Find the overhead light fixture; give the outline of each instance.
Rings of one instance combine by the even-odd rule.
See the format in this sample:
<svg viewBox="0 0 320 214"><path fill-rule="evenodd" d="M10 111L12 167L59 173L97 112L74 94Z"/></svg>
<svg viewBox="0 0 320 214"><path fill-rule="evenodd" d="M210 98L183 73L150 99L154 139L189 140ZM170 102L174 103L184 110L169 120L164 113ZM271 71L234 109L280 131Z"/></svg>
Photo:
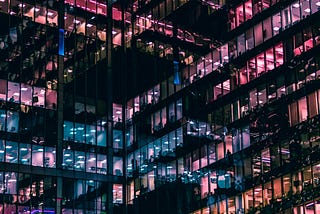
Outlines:
<svg viewBox="0 0 320 214"><path fill-rule="evenodd" d="M47 14L49 16L53 16L54 14L54 13L49 11Z"/></svg>
<svg viewBox="0 0 320 214"><path fill-rule="evenodd" d="M91 28L93 25L89 23L86 25L88 28Z"/></svg>
<svg viewBox="0 0 320 214"><path fill-rule="evenodd" d="M41 10L38 8L33 9L36 11L34 12L39 12Z"/></svg>
<svg viewBox="0 0 320 214"><path fill-rule="evenodd" d="M316 6L320 7L320 2L319 0L316 4Z"/></svg>
<svg viewBox="0 0 320 214"><path fill-rule="evenodd" d="M310 11L310 8L306 8L304 11L307 13L310 13L311 9Z"/></svg>
<svg viewBox="0 0 320 214"><path fill-rule="evenodd" d="M279 31L280 28L277 26L276 25L273 29L275 30L273 31Z"/></svg>
<svg viewBox="0 0 320 214"><path fill-rule="evenodd" d="M296 4L293 4L294 9L295 8L299 8L300 7L299 3L294 3Z"/></svg>

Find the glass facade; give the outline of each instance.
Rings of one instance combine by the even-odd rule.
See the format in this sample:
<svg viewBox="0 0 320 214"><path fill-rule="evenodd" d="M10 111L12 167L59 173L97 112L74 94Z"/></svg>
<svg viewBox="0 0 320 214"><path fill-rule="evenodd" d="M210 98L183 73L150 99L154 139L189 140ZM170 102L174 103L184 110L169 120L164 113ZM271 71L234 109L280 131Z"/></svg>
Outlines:
<svg viewBox="0 0 320 214"><path fill-rule="evenodd" d="M318 0L282 1L253 0L239 1L209 0L167 0L163 1L149 0L59 0L37 1L0 0L0 214L26 213L67 214L158 213L196 214L213 213L288 213L303 214L320 213L320 161L319 157L320 69L320 4Z"/></svg>

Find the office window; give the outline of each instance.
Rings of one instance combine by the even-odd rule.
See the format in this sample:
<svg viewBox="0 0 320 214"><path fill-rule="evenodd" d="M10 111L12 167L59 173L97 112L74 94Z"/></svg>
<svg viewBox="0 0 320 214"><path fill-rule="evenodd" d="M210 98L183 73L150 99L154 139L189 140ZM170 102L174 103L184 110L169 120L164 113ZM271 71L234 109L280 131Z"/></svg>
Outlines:
<svg viewBox="0 0 320 214"><path fill-rule="evenodd" d="M247 83L248 81L248 75L247 77L248 73L246 67L246 66L240 69L239 70L238 78L239 78L237 82L238 84L243 85Z"/></svg>
<svg viewBox="0 0 320 214"><path fill-rule="evenodd" d="M38 166L43 167L44 153L44 151L43 146L36 145L32 145L32 165L34 166Z"/></svg>
<svg viewBox="0 0 320 214"><path fill-rule="evenodd" d="M102 154L97 154L97 173L102 174L107 174L107 156Z"/></svg>
<svg viewBox="0 0 320 214"><path fill-rule="evenodd" d="M32 105L32 87L26 84L23 84L22 82L21 87L21 104L30 105Z"/></svg>
<svg viewBox="0 0 320 214"><path fill-rule="evenodd" d="M229 53L230 59L233 59L237 57L237 48L236 43L237 45L237 40L236 40L237 38L234 39L228 42L229 47L228 50L229 48Z"/></svg>
<svg viewBox="0 0 320 214"><path fill-rule="evenodd" d="M169 118L169 122L171 122L171 123L175 121L176 120L175 111L175 103L170 103L168 107L169 116L168 120Z"/></svg>
<svg viewBox="0 0 320 214"><path fill-rule="evenodd" d="M10 111L8 109L7 114L7 125L6 127L8 132L17 133L19 129L19 114L18 112Z"/></svg>
<svg viewBox="0 0 320 214"><path fill-rule="evenodd" d="M18 163L18 144L15 142L7 141L6 144L5 148L6 148L5 150L6 154L5 159L6 159L5 161L9 163Z"/></svg>
<svg viewBox="0 0 320 214"><path fill-rule="evenodd" d="M6 129L5 130L6 122L6 116L7 118L6 113L6 111L1 109L0 110L0 131L5 131Z"/></svg>
<svg viewBox="0 0 320 214"><path fill-rule="evenodd" d="M86 133L82 135L86 136L85 137L85 142L88 144L92 145L96 145L96 137L97 129L96 131L97 126L94 124L91 125L87 124L85 125Z"/></svg>
<svg viewBox="0 0 320 214"><path fill-rule="evenodd" d="M0 140L0 162L4 162L5 154L5 148L6 150L5 145L5 140ZM0 188L0 192L1 194L1 190ZM0 181L1 183L1 178Z"/></svg>
<svg viewBox="0 0 320 214"><path fill-rule="evenodd" d="M315 165L312 167L313 179L314 180L313 184L315 187L320 185L320 164L316 164L318 165Z"/></svg>
<svg viewBox="0 0 320 214"><path fill-rule="evenodd" d="M56 149L53 147L43 147L45 148L44 159L44 166L50 168L55 168L56 160Z"/></svg>
<svg viewBox="0 0 320 214"><path fill-rule="evenodd" d="M162 146L161 148L162 154L160 155L165 156L167 155L169 151L168 146L169 146L168 137L166 134L165 136L161 138L161 142Z"/></svg>
<svg viewBox="0 0 320 214"><path fill-rule="evenodd" d="M298 33L294 35L293 39L294 43L294 56L297 56L304 52L303 41L302 34L303 33L299 32Z"/></svg>
<svg viewBox="0 0 320 214"><path fill-rule="evenodd" d="M122 200L123 197L122 196L122 184L113 184L113 203L120 203L120 205L123 201Z"/></svg>
<svg viewBox="0 0 320 214"><path fill-rule="evenodd" d="M10 5L8 1L9 0L2 0L4 1L0 1L0 4L1 12L8 13L9 11L9 5Z"/></svg>
<svg viewBox="0 0 320 214"><path fill-rule="evenodd" d="M134 103L134 111L135 113L140 111L140 104L139 97L135 97L133 101Z"/></svg>
<svg viewBox="0 0 320 214"><path fill-rule="evenodd" d="M261 175L261 159L260 155L256 155L252 157L252 169L253 175L251 176L256 177Z"/></svg>
<svg viewBox="0 0 320 214"><path fill-rule="evenodd" d="M249 126L244 126L246 127L242 127L242 149L246 148L250 146L250 131Z"/></svg>
<svg viewBox="0 0 320 214"><path fill-rule="evenodd" d="M7 90L7 81L2 79L0 79L0 100L6 100ZM1 1L0 4L1 6Z"/></svg>
<svg viewBox="0 0 320 214"><path fill-rule="evenodd" d="M229 29L230 31L237 27L237 24L236 13L235 9L231 8L230 8L229 12L228 17L230 24Z"/></svg>
<svg viewBox="0 0 320 214"><path fill-rule="evenodd" d="M235 12L236 18L236 27L243 23L245 20L245 16L243 10L243 4L241 4L236 8Z"/></svg>
<svg viewBox="0 0 320 214"><path fill-rule="evenodd" d="M217 188L218 187L217 182L217 175L216 171L212 171L214 172L211 172L209 176L211 177L209 177L210 179L209 183L210 187L210 193L211 193L213 194Z"/></svg>
<svg viewBox="0 0 320 214"><path fill-rule="evenodd" d="M279 167L280 167L280 151L278 147L279 146L274 146L270 148L271 165L272 170L273 169Z"/></svg>
<svg viewBox="0 0 320 214"><path fill-rule="evenodd" d="M240 104L241 117L245 117L243 116L247 115L249 108L249 95L243 95L245 96L241 97Z"/></svg>
<svg viewBox="0 0 320 214"><path fill-rule="evenodd" d="M257 76L259 76L265 73L265 53L263 52L259 54L258 54L256 58L257 61L256 62Z"/></svg>
<svg viewBox="0 0 320 214"><path fill-rule="evenodd" d="M171 161L168 165L167 163L166 170L166 176L167 181L172 182L176 180L176 161Z"/></svg>
<svg viewBox="0 0 320 214"><path fill-rule="evenodd" d="M290 156L289 143L287 142L283 142L279 145L281 145L281 149L280 147L282 165L286 164L290 162Z"/></svg>
<svg viewBox="0 0 320 214"><path fill-rule="evenodd" d="M75 161L74 168L77 171L85 171L85 152L81 151L75 151L74 154L75 154L75 158L74 163ZM70 157L71 160L71 154L69 153L67 153L63 156L66 157Z"/></svg>
<svg viewBox="0 0 320 214"><path fill-rule="evenodd" d="M122 133L122 131L116 130L114 128L113 133L113 144L114 148L119 148L120 150L123 146Z"/></svg>
<svg viewBox="0 0 320 214"><path fill-rule="evenodd" d="M263 35L262 26L262 22L259 23L254 26L255 45L256 46L257 46L263 42Z"/></svg>
<svg viewBox="0 0 320 214"><path fill-rule="evenodd" d="M177 135L176 137L176 133L177 132L173 131L171 132L170 132L168 137L169 145L168 144L169 148L169 152L174 152L176 147L176 142L178 139Z"/></svg>
<svg viewBox="0 0 320 214"><path fill-rule="evenodd" d="M252 7L252 1L250 0L248 2L247 0L244 4L245 12L245 19L246 21L252 18L253 14Z"/></svg>
<svg viewBox="0 0 320 214"><path fill-rule="evenodd" d="M241 142L242 138L241 133L239 129L232 129L232 145L233 143L232 148L233 149L232 153L235 153L241 150L242 146L241 144L243 143Z"/></svg>
<svg viewBox="0 0 320 214"><path fill-rule="evenodd" d="M298 101L299 117L299 122L301 122L307 119L308 115L307 106L307 101L305 96L304 98L303 98Z"/></svg>
<svg viewBox="0 0 320 214"><path fill-rule="evenodd" d="M228 48L228 44L226 44L222 46L221 49L221 55L223 62L223 63L227 63L229 62L229 58L228 53L229 53Z"/></svg>
<svg viewBox="0 0 320 214"><path fill-rule="evenodd" d="M18 173L14 172L1 172L6 181L6 190L5 194L8 194L14 196L17 194L17 185ZM16 205L13 205L12 208L15 208ZM8 204L4 204L7 205L8 207ZM5 209L6 211L6 208Z"/></svg>
<svg viewBox="0 0 320 214"><path fill-rule="evenodd" d="M245 34L241 34L241 35L237 37L237 48L238 54L239 56L245 52L246 50L246 45Z"/></svg>
<svg viewBox="0 0 320 214"><path fill-rule="evenodd" d="M292 23L294 24L300 21L301 13L300 15L301 10L300 12L300 6L299 1L296 1L292 3L290 7L291 7L291 9Z"/></svg>
<svg viewBox="0 0 320 214"><path fill-rule="evenodd" d="M221 142L217 144L217 149L216 147L217 155L217 160L219 160L225 157L224 144L224 142Z"/></svg>
<svg viewBox="0 0 320 214"><path fill-rule="evenodd" d="M288 195L288 191L289 192L291 188L290 176L291 175L287 174L283 176L283 190L285 195Z"/></svg>
<svg viewBox="0 0 320 214"><path fill-rule="evenodd" d="M261 107L262 106L267 102L267 96L266 98L267 93L266 88L265 90L264 85L260 85L262 86L259 86L257 91L258 99L258 103Z"/></svg>
<svg viewBox="0 0 320 214"><path fill-rule="evenodd" d="M97 145L100 146L104 146L105 148L106 144L106 130L104 126L104 124L100 125L102 126L98 125L97 128ZM96 134L90 131L91 135L90 135L93 139L93 134Z"/></svg>
<svg viewBox="0 0 320 214"><path fill-rule="evenodd" d="M19 103L20 101L20 87L19 83L12 82L8 81L8 92L7 101L12 102Z"/></svg>
<svg viewBox="0 0 320 214"><path fill-rule="evenodd" d="M178 120L182 118L183 114L182 115L183 111L182 109L183 109L182 99L178 99L180 100L177 100L176 105L176 119Z"/></svg>
<svg viewBox="0 0 320 214"><path fill-rule="evenodd" d="M263 21L263 37L264 41L265 41L271 38L272 36L272 28L271 17L269 17L264 20Z"/></svg>
<svg viewBox="0 0 320 214"><path fill-rule="evenodd" d="M87 153L86 154L86 172L96 173L97 169L96 162L96 154L94 153L89 152Z"/></svg>
<svg viewBox="0 0 320 214"><path fill-rule="evenodd" d="M253 28L250 28L250 29L246 31L245 35L246 43L246 50L250 50L250 49L254 48L254 41Z"/></svg>
<svg viewBox="0 0 320 214"><path fill-rule="evenodd" d="M278 13L274 15L273 14L272 19L273 31L273 35L274 35L278 34L281 29L281 17L280 13Z"/></svg>
<svg viewBox="0 0 320 214"><path fill-rule="evenodd" d="M64 149L63 152L63 164L62 164L64 169L73 170L73 164L74 166L73 161L74 163L73 156L74 154L72 150L68 149Z"/></svg>
<svg viewBox="0 0 320 214"><path fill-rule="evenodd" d="M166 98L167 96L167 84L166 80L165 80L161 82L160 89L160 99L162 100Z"/></svg>
<svg viewBox="0 0 320 214"><path fill-rule="evenodd" d="M69 141L73 141L74 137L75 128L74 130L73 125L73 123L68 121L64 121L64 126L63 124L64 130L64 140Z"/></svg>
<svg viewBox="0 0 320 214"><path fill-rule="evenodd" d="M270 153L269 149L264 149L261 153L261 158L262 166L261 166L262 168L262 172L265 173L269 172L271 169L271 164Z"/></svg>
<svg viewBox="0 0 320 214"><path fill-rule="evenodd" d="M209 188L209 177L207 176L205 176L201 178L200 182L201 198L206 198L208 196Z"/></svg>
<svg viewBox="0 0 320 214"><path fill-rule="evenodd" d="M251 189L249 190L244 193L245 207L246 211L247 211L251 208L252 208L254 204L253 201L254 203L253 194L253 190Z"/></svg>
<svg viewBox="0 0 320 214"><path fill-rule="evenodd" d="M238 120L240 117L239 100L235 101L235 102L231 104L231 110L232 118L232 122Z"/></svg>
<svg viewBox="0 0 320 214"><path fill-rule="evenodd" d="M276 45L275 48L275 55L276 67L277 67L283 64L284 59L283 56L283 46L281 42L280 44Z"/></svg>
<svg viewBox="0 0 320 214"><path fill-rule="evenodd" d="M250 108L253 109L257 106L258 103L257 98L257 92L255 88L254 90L253 90L249 92L250 100Z"/></svg>
<svg viewBox="0 0 320 214"><path fill-rule="evenodd" d="M264 184L263 194L264 198L265 204L266 205L270 204L272 199L272 189L271 182L268 182Z"/></svg>
<svg viewBox="0 0 320 214"><path fill-rule="evenodd" d="M253 193L254 191L254 207L259 207L263 205L263 198L262 194L263 196L262 186L260 185L255 187Z"/></svg>
<svg viewBox="0 0 320 214"><path fill-rule="evenodd" d="M309 49L313 48L313 40L311 27L309 27L303 30L304 51L305 50L306 51L311 50Z"/></svg>
<svg viewBox="0 0 320 214"><path fill-rule="evenodd" d="M313 184L312 179L311 168L312 167L308 166L304 168L302 172L303 174L303 187L304 189L308 189L312 188L312 182Z"/></svg>
<svg viewBox="0 0 320 214"><path fill-rule="evenodd" d="M81 143L85 143L85 136L86 138L85 131L85 126L84 124L76 123L75 122L75 127L74 134L75 138L74 141L77 142Z"/></svg>
<svg viewBox="0 0 320 214"><path fill-rule="evenodd" d="M274 58L274 52L273 47L267 50L266 51L265 59L266 65L266 70L269 71L273 70L275 66L274 61L275 63Z"/></svg>
<svg viewBox="0 0 320 214"><path fill-rule="evenodd" d="M43 109L45 102L45 90L44 88L34 87L33 90L33 96L32 98L33 106L42 107Z"/></svg>
<svg viewBox="0 0 320 214"><path fill-rule="evenodd" d="M29 144L20 143L19 154L19 163L21 164L30 165L31 163L31 154L32 150L31 149L31 145Z"/></svg>
<svg viewBox="0 0 320 214"><path fill-rule="evenodd" d="M301 6L301 10L302 18L305 18L310 15L311 11L310 6L310 2L312 1L306 0L301 0L300 2Z"/></svg>
<svg viewBox="0 0 320 214"><path fill-rule="evenodd" d="M314 117L315 116L319 113L318 112L319 107L318 109L317 93L315 92L309 95L308 96L308 113L310 118Z"/></svg>
<svg viewBox="0 0 320 214"><path fill-rule="evenodd" d="M278 179L273 180L273 185L274 197L275 199L283 197L282 196L282 187L281 178L276 178Z"/></svg>
<svg viewBox="0 0 320 214"><path fill-rule="evenodd" d="M291 20L290 7L288 7L286 8L281 11L282 15L282 29L284 29L288 28L291 24Z"/></svg>
<svg viewBox="0 0 320 214"><path fill-rule="evenodd" d="M257 77L257 68L256 59L255 57L251 59L247 62L247 65L249 77L249 81L251 81Z"/></svg>
<svg viewBox="0 0 320 214"><path fill-rule="evenodd" d="M147 154L148 150L147 151L147 146L143 146L140 150L140 157L141 163L143 163L141 167L141 170L146 170L145 168L145 164L146 166L148 162L147 158Z"/></svg>
<svg viewBox="0 0 320 214"><path fill-rule="evenodd" d="M56 110L57 106L57 92L54 90L46 89L45 96L45 100L46 108L49 109ZM40 105L41 107L41 94L43 93L40 88L40 94L38 98L38 103L36 102L36 106ZM37 92L37 89L34 91ZM35 100L36 101L36 97Z"/></svg>
<svg viewBox="0 0 320 214"><path fill-rule="evenodd" d="M121 176L123 175L122 171L123 167L123 162L122 157L118 157L114 156L113 159L113 174L117 176Z"/></svg>
<svg viewBox="0 0 320 214"><path fill-rule="evenodd" d="M214 100L215 100L220 97L221 97L223 92L222 89L221 84L217 84L219 85L215 85L213 89L214 91Z"/></svg>

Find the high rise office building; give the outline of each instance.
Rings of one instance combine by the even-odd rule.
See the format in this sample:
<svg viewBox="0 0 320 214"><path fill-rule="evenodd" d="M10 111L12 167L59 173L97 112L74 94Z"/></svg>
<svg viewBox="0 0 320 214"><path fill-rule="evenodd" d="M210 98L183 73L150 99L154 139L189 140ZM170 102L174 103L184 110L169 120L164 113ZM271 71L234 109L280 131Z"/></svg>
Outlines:
<svg viewBox="0 0 320 214"><path fill-rule="evenodd" d="M109 213L150 214L263 213L288 213L303 214L320 213L320 131L319 127L320 101L320 0L230 0L44 0L0 0L0 213L44 214L98 214Z"/></svg>

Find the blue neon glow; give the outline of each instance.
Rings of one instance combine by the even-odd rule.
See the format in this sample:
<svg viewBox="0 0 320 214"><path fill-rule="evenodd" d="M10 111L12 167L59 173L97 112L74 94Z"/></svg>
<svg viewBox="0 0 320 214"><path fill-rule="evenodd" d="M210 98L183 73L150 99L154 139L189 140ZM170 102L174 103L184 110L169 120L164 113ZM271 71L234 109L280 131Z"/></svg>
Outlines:
<svg viewBox="0 0 320 214"><path fill-rule="evenodd" d="M55 212L56 211L50 210L34 210L29 214L54 214Z"/></svg>
<svg viewBox="0 0 320 214"><path fill-rule="evenodd" d="M59 29L59 54L60 56L64 56L64 29Z"/></svg>
<svg viewBox="0 0 320 214"><path fill-rule="evenodd" d="M173 61L174 67L174 84L176 85L180 84L179 68L179 62L177 61Z"/></svg>

